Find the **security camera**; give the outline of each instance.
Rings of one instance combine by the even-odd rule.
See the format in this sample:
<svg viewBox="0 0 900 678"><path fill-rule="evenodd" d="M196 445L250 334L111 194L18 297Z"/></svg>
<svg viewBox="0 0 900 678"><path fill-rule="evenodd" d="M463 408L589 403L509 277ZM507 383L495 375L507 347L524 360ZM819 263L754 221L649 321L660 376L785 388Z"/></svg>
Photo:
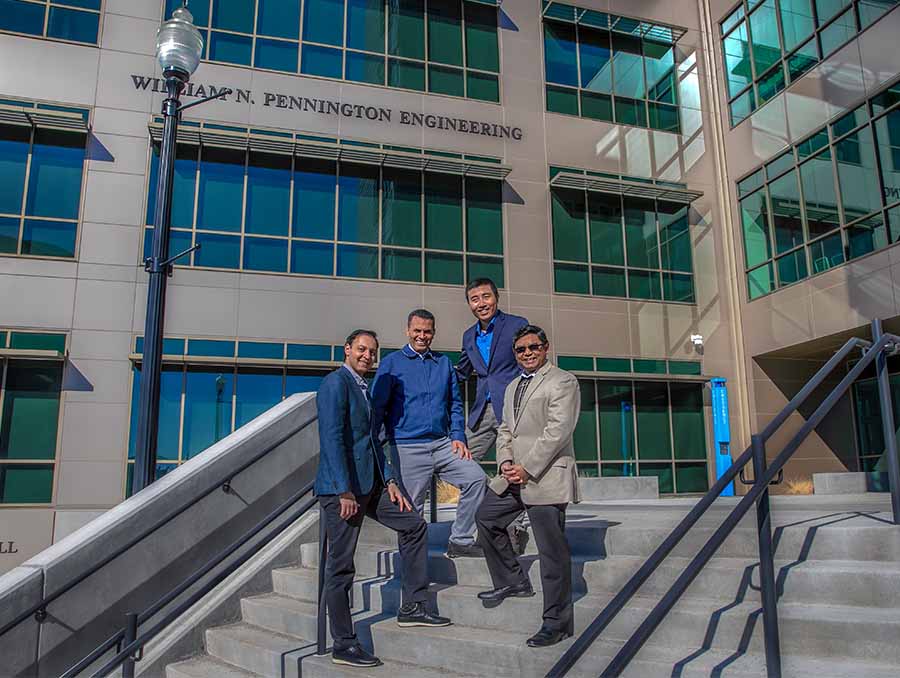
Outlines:
<svg viewBox="0 0 900 678"><path fill-rule="evenodd" d="M704 340L703 336L700 334L690 334L690 341L695 347L700 348L703 346Z"/></svg>

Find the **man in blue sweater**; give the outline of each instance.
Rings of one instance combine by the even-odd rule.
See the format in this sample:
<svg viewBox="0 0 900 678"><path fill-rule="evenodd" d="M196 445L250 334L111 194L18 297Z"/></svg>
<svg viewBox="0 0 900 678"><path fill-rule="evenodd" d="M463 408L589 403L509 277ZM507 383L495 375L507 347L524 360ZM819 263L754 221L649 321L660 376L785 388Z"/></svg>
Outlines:
<svg viewBox="0 0 900 678"><path fill-rule="evenodd" d="M486 490L486 476L467 448L466 442L464 409L452 363L448 357L429 350L435 334L435 317L428 310L418 309L409 313L407 325L408 344L402 349L389 354L380 363L372 386L373 425L376 432L384 425L386 439L396 452L402 482L418 512L422 513L425 494L433 474L460 489L460 497L447 551L447 557L483 557L483 551L475 542L475 516Z"/></svg>

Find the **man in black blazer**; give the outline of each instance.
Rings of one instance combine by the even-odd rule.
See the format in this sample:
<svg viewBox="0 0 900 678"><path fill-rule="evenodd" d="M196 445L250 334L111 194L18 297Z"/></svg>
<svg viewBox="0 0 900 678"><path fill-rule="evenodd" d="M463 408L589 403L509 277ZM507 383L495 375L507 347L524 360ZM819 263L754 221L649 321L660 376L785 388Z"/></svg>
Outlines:
<svg viewBox="0 0 900 678"><path fill-rule="evenodd" d="M399 626L445 626L451 623L449 619L435 615L427 610L427 527L421 516L413 510L410 501L397 482L393 464L385 456L372 427L368 387L364 378L375 362L378 351L377 335L369 330L356 330L348 336L344 347L345 361L342 366L324 378L317 394L317 403L320 452L315 486L330 547L325 564L325 585L323 593L329 614L333 645L332 659L333 663L361 667L379 666L381 661L361 647L354 632L349 603L349 593L355 576L354 555L364 516L368 516L398 533L398 543L403 572L402 603L396 618Z"/></svg>

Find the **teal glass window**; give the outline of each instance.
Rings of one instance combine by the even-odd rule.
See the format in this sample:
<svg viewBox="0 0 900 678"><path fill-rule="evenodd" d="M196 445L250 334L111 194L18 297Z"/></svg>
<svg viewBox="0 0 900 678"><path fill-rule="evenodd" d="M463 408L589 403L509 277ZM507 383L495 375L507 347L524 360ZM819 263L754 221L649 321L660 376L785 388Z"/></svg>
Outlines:
<svg viewBox="0 0 900 678"><path fill-rule="evenodd" d="M838 49L855 36L857 32L856 18L853 9L849 9L822 30L819 36L822 55L827 56Z"/></svg>
<svg viewBox="0 0 900 678"><path fill-rule="evenodd" d="M301 72L305 74L322 76L332 78L341 78L343 71L343 55L341 50L309 44L304 44L302 49L301 64Z"/></svg>
<svg viewBox="0 0 900 678"><path fill-rule="evenodd" d="M389 59L388 64L388 85L394 87L423 91L426 89L425 82L425 68L423 64L413 61L398 59Z"/></svg>
<svg viewBox="0 0 900 678"><path fill-rule="evenodd" d="M379 173L376 167L364 165L352 165L342 164L339 182L338 240L365 243L378 243L378 215Z"/></svg>
<svg viewBox="0 0 900 678"><path fill-rule="evenodd" d="M465 86L464 79L464 74L461 69L445 68L438 66L429 66L428 73L429 91L434 93L458 96L463 96Z"/></svg>
<svg viewBox="0 0 900 678"><path fill-rule="evenodd" d="M879 208L882 202L880 184L877 174L873 135L871 129L867 126L849 135L835 145L835 157L845 222L852 221Z"/></svg>
<svg viewBox="0 0 900 678"><path fill-rule="evenodd" d="M738 95L752 82L753 78L750 56L750 45L748 31L746 23L742 23L723 39L723 50L728 89L730 97L734 97Z"/></svg>
<svg viewBox="0 0 900 678"><path fill-rule="evenodd" d="M291 258L291 272L301 274L330 276L334 275L334 245L323 243L304 241L292 241Z"/></svg>
<svg viewBox="0 0 900 678"><path fill-rule="evenodd" d="M840 221L836 202L833 198L836 194L834 183L834 172L831 153L827 150L799 166L800 175L809 234L810 239L825 234L840 226Z"/></svg>
<svg viewBox="0 0 900 678"><path fill-rule="evenodd" d="M811 0L779 0L779 16L782 28L784 45L784 49L789 52L804 41L815 29L815 22Z"/></svg>
<svg viewBox="0 0 900 678"><path fill-rule="evenodd" d="M202 267L236 269L240 267L240 249L241 241L240 237L214 234L210 233L197 233L195 242L202 247L194 253L194 265Z"/></svg>
<svg viewBox="0 0 900 678"><path fill-rule="evenodd" d="M465 35L466 53L466 65L470 68L499 73L498 14L496 7L474 2L464 2Z"/></svg>
<svg viewBox="0 0 900 678"><path fill-rule="evenodd" d="M288 72L296 72L298 60L298 47L295 43L279 40L270 40L258 38L256 42L254 65L259 68Z"/></svg>
<svg viewBox="0 0 900 678"><path fill-rule="evenodd" d="M385 42L385 2L381 0L347 0L347 47L354 49L376 52L384 52Z"/></svg>
<svg viewBox="0 0 900 678"><path fill-rule="evenodd" d="M25 191L25 179L31 140L31 129L27 127L11 126L0 126L0 213L7 214L20 214L22 210L22 204Z"/></svg>
<svg viewBox="0 0 900 678"><path fill-rule="evenodd" d="M198 189L197 222L198 228L220 231L236 232L241 230L241 219L244 176L244 152L210 146L204 146L201 155Z"/></svg>
<svg viewBox="0 0 900 678"><path fill-rule="evenodd" d="M337 176L337 167L335 162L304 158L296 158L294 174L293 223L293 236L326 239L334 239L334 217L336 198Z"/></svg>
<svg viewBox="0 0 900 678"><path fill-rule="evenodd" d="M388 53L392 55L420 59L425 59L425 16L424 0L389 0L388 41Z"/></svg>
<svg viewBox="0 0 900 678"><path fill-rule="evenodd" d="M247 233L287 236L290 212L291 156L251 152L247 170L246 211L244 228Z"/></svg>
<svg viewBox="0 0 900 678"><path fill-rule="evenodd" d="M305 41L338 46L343 45L343 36L344 4L343 0L304 0L303 7L303 37Z"/></svg>
<svg viewBox="0 0 900 678"><path fill-rule="evenodd" d="M288 250L287 241L282 239L248 237L244 239L243 268L249 270L283 272L287 271L287 256Z"/></svg>
<svg viewBox="0 0 900 678"><path fill-rule="evenodd" d="M764 189L745 198L740 201L740 209L742 228L744 237L745 259L746 266L752 268L772 257L772 251L767 193Z"/></svg>
<svg viewBox="0 0 900 678"><path fill-rule="evenodd" d="M800 194L796 171L792 171L773 181L769 186L774 234L775 248L778 253L784 252L803 243L804 237L800 208Z"/></svg>
<svg viewBox="0 0 900 678"><path fill-rule="evenodd" d="M245 425L281 401L283 397L284 381L284 375L282 370L260 368L256 369L248 368L242 368L237 372L235 386L235 429Z"/></svg>
<svg viewBox="0 0 900 678"><path fill-rule="evenodd" d="M378 278L378 248L342 245L337 247L337 275L343 277L370 278Z"/></svg>
<svg viewBox="0 0 900 678"><path fill-rule="evenodd" d="M591 261L598 264L624 265L625 261L624 244L622 226L622 211L621 200L619 196L597 193L588 193L588 217L590 236L590 245Z"/></svg>
<svg viewBox="0 0 900 678"><path fill-rule="evenodd" d="M262 35L296 40L299 36L300 18L300 2L283 2L283 0L257 0L257 32ZM191 12L196 11L192 7Z"/></svg>
<svg viewBox="0 0 900 678"><path fill-rule="evenodd" d="M568 24L544 22L544 52L546 81L563 85L578 86L578 59L577 52L578 48L575 26Z"/></svg>
<svg viewBox="0 0 900 678"><path fill-rule="evenodd" d="M212 0L212 26L231 31L249 33L253 31L255 0Z"/></svg>
<svg viewBox="0 0 900 678"><path fill-rule="evenodd" d="M92 45L96 45L98 41L100 17L100 0L60 0L52 4L46 0L0 0L0 31L4 31Z"/></svg>
<svg viewBox="0 0 900 678"><path fill-rule="evenodd" d="M462 177L431 173L424 173L425 217L425 247L433 249L459 251L463 250L462 220L463 216Z"/></svg>
<svg viewBox="0 0 900 678"><path fill-rule="evenodd" d="M466 178L465 183L466 209L466 247L468 251L494 255L503 255L502 186L500 182L488 179Z"/></svg>
<svg viewBox="0 0 900 678"><path fill-rule="evenodd" d="M463 66L463 48L462 7L458 0L428 0L428 19L427 24L428 46L428 59L433 62Z"/></svg>
<svg viewBox="0 0 900 678"><path fill-rule="evenodd" d="M51 217L65 219L77 219L81 192L82 177L85 154L85 135L37 128L34 133L28 191L25 214L30 216Z"/></svg>
<svg viewBox="0 0 900 678"><path fill-rule="evenodd" d="M215 31L211 31L209 35L209 60L250 66L252 57L252 37Z"/></svg>
<svg viewBox="0 0 900 678"><path fill-rule="evenodd" d="M189 459L232 432L232 420L234 377L231 369L222 370L212 367L189 366L185 375L183 421L183 458Z"/></svg>
<svg viewBox="0 0 900 678"><path fill-rule="evenodd" d="M422 172L390 168L384 168L382 175L382 243L412 247L421 247L422 229Z"/></svg>
<svg viewBox="0 0 900 678"><path fill-rule="evenodd" d="M377 56L356 52L346 51L346 71L345 76L347 80L358 82L373 84L384 84L386 72L385 67L385 60L383 56Z"/></svg>
<svg viewBox="0 0 900 678"><path fill-rule="evenodd" d="M659 248L654 201L641 198L625 197L623 209L625 228L625 238L628 260L631 265L646 268L659 268Z"/></svg>

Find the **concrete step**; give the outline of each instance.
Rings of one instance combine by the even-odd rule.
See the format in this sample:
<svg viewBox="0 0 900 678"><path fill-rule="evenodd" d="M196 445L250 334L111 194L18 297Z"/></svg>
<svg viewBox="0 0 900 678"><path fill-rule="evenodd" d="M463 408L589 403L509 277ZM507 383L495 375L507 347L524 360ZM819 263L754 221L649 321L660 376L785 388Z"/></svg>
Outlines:
<svg viewBox="0 0 900 678"><path fill-rule="evenodd" d="M166 678L259 678L259 674L252 673L212 658L206 654L188 660L168 665L166 669Z"/></svg>
<svg viewBox="0 0 900 678"><path fill-rule="evenodd" d="M780 600L786 603L803 603L813 601L819 604L857 606L880 608L900 608L900 563L864 561L808 561L793 567L783 567L779 573L784 581L784 591Z"/></svg>
<svg viewBox="0 0 900 678"><path fill-rule="evenodd" d="M371 669L351 667L334 664L329 655L321 657L313 655L302 659L302 678L329 678L333 677L366 678L447 678L448 674L442 670L433 670L407 663L383 660L383 665ZM474 678L475 674L467 674L455 673L461 678Z"/></svg>
<svg viewBox="0 0 900 678"><path fill-rule="evenodd" d="M240 623L233 625L209 629L206 633L206 643L207 653L215 659L256 675L282 678L298 678L300 657L315 651L315 642L281 634L245 623Z"/></svg>

